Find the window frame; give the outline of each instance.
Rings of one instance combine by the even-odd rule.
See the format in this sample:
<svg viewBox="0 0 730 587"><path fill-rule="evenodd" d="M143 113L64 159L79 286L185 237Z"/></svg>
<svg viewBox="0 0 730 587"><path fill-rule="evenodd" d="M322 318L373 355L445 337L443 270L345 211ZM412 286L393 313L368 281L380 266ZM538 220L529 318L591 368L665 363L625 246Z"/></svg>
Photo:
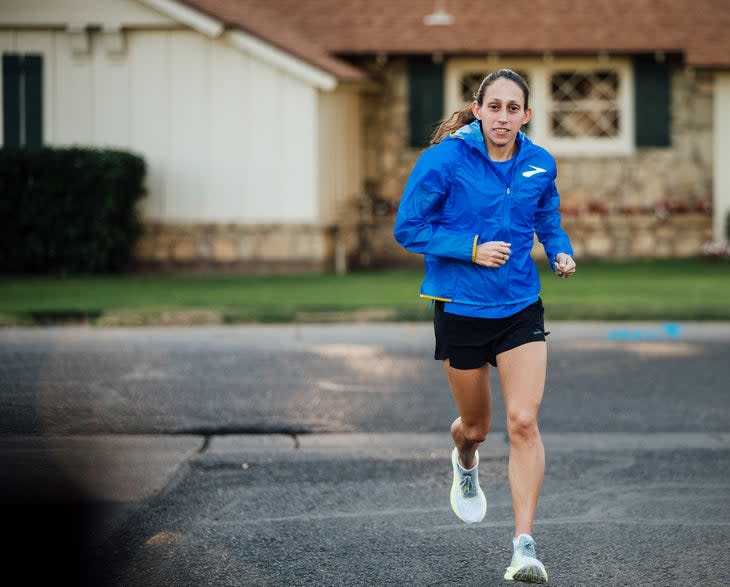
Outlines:
<svg viewBox="0 0 730 587"><path fill-rule="evenodd" d="M530 96L530 106L533 111L529 134L532 140L557 155L630 155L635 153L634 90L632 63L629 57L585 58L503 58L495 59L451 58L446 65L444 92L445 116L464 106L461 97L461 79L464 74L476 71L490 72L504 67L524 71L529 76ZM550 78L553 73L564 70L590 72L603 69L611 69L616 71L619 77L619 93L617 102L619 111L619 131L616 137L590 137L576 138L552 136L549 129L550 113Z"/></svg>

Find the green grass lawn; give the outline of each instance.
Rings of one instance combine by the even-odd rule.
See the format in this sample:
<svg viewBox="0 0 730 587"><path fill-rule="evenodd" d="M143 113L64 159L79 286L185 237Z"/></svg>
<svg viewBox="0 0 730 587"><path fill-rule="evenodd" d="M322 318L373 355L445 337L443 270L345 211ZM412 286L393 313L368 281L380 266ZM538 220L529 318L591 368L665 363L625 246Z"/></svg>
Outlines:
<svg viewBox="0 0 730 587"><path fill-rule="evenodd" d="M379 272L355 272L342 276L332 274L221 276L146 276L136 275L68 278L14 277L0 279L0 313L8 324L22 320L31 322L86 318L92 321L113 311L141 316L136 323L149 323L154 316L164 312L214 311L226 322L352 319L352 311L361 311L361 316L392 320L430 320L429 303L417 296L423 272L411 269ZM688 260L644 263L581 263L575 277L565 280L556 278L545 266L541 268L544 299L547 319L703 320L710 319L730 320L730 263Z"/></svg>
<svg viewBox="0 0 730 587"><path fill-rule="evenodd" d="M543 297L546 307L546 315L553 319L569 319L684 320L730 320L730 263L696 260L617 264L580 264L578 273L568 280L557 279L552 275L543 275Z"/></svg>

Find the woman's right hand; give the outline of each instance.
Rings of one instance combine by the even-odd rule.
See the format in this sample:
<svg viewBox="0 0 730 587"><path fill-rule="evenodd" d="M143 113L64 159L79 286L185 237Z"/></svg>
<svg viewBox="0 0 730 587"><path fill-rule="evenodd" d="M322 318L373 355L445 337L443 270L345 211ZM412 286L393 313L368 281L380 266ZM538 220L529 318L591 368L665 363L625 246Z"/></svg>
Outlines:
<svg viewBox="0 0 730 587"><path fill-rule="evenodd" d="M476 249L475 263L482 266L490 268L498 268L505 264L509 258L511 251L511 243L507 243L502 241L490 241L478 245Z"/></svg>

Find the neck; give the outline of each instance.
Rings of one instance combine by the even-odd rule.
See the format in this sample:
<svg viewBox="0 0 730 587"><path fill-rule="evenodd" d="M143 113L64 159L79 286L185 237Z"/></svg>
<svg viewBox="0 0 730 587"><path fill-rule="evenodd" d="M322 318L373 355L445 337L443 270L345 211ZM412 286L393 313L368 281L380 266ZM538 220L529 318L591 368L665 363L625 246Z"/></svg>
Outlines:
<svg viewBox="0 0 730 587"><path fill-rule="evenodd" d="M514 142L507 145L501 146L487 143L486 146L489 157L494 161L503 162L512 158L517 150Z"/></svg>

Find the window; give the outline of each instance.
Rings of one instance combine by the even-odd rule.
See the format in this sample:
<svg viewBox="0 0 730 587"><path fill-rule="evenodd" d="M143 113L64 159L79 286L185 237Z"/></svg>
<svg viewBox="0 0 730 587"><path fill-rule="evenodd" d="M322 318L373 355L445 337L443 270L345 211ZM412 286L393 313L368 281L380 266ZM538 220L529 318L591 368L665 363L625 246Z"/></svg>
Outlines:
<svg viewBox="0 0 730 587"><path fill-rule="evenodd" d="M634 147L633 79L630 60L621 58L599 59L520 59L501 62L467 59L454 59L448 63L445 92L447 113L460 108L469 101L486 73L504 67L509 67L524 76L530 87L530 106L533 110L533 117L525 131L537 142L557 154L630 154Z"/></svg>
<svg viewBox="0 0 730 587"><path fill-rule="evenodd" d="M598 138L618 136L620 130L619 77L617 72L609 69L585 72L567 71L553 72L550 77L550 113L549 128L551 136L573 138L594 137Z"/></svg>
<svg viewBox="0 0 730 587"><path fill-rule="evenodd" d="M3 86L3 143L5 147L38 147L42 145L42 56L31 54L3 54L2 64Z"/></svg>
<svg viewBox="0 0 730 587"><path fill-rule="evenodd" d="M467 72L462 75L459 78L460 89L459 89L461 100L465 103L469 102L473 100L485 75L484 73L474 72Z"/></svg>

